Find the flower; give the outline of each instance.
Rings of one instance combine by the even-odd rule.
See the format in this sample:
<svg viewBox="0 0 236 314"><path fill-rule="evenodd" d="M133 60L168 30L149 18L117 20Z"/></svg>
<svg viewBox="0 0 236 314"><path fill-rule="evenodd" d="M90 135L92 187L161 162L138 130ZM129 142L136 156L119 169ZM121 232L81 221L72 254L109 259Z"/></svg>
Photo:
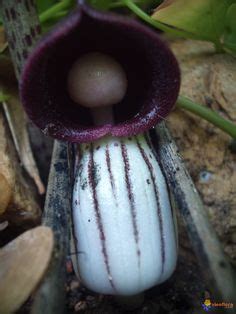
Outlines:
<svg viewBox="0 0 236 314"><path fill-rule="evenodd" d="M180 81L180 75L177 62L173 54L167 46L154 31L136 21L126 17L111 13L99 12L84 4L80 4L76 10L66 19L58 25L40 41L26 62L21 78L20 91L23 105L29 117L45 134L60 140L64 140L77 143L94 141L108 134L119 137L134 135L141 133L156 125L161 120L168 115L175 103L179 91ZM75 104L68 94L67 85L68 72L77 58L86 53L95 51L110 55L120 63L126 72L128 83L127 93L121 102L115 105L113 109L115 120L115 124L94 125L89 109Z"/></svg>

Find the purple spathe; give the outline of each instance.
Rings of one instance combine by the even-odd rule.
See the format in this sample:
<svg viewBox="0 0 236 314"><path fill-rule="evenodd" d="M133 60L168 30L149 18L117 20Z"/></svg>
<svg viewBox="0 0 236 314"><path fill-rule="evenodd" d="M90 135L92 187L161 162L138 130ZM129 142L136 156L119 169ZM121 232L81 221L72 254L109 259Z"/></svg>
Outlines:
<svg viewBox="0 0 236 314"><path fill-rule="evenodd" d="M178 95L180 83L180 76L178 64L173 54L167 46L154 31L138 22L123 16L110 13L99 12L85 5L81 5L65 20L59 24L47 36L42 39L29 57L24 67L20 84L20 92L23 105L29 117L44 133L57 139L80 143L94 141L108 134L120 137L134 135L148 130L168 115L174 105ZM67 89L67 77L72 64L83 54L94 51L98 51L112 56L122 65L126 73L128 81L128 87L126 95L120 103L113 106L115 125L94 126L89 109L76 105L69 96Z"/></svg>

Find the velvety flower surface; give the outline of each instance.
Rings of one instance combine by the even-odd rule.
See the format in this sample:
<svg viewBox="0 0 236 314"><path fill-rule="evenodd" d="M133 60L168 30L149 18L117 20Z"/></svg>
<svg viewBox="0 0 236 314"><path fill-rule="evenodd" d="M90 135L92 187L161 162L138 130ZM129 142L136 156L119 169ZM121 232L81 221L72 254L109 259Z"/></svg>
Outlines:
<svg viewBox="0 0 236 314"><path fill-rule="evenodd" d="M98 12L86 5L80 5L71 15L40 41L26 62L21 78L20 89L22 102L29 117L44 133L55 138L72 142L90 142L109 134L120 137L138 134L147 130L156 124L168 114L174 105L179 91L180 81L180 75L177 61L167 46L153 30L129 18L110 13ZM107 124L99 126L94 125L89 109L79 106L73 102L68 93L67 86L68 73L73 63L83 54L94 51L109 54L119 62L125 70L128 81L128 90L122 101L113 107L115 121L114 125Z"/></svg>

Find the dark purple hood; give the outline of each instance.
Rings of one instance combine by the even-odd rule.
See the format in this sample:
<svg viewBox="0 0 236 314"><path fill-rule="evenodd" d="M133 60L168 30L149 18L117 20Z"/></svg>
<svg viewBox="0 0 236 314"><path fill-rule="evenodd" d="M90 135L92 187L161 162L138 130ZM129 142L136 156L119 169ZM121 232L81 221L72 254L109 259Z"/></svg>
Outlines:
<svg viewBox="0 0 236 314"><path fill-rule="evenodd" d="M68 18L58 25L40 41L26 62L21 78L20 89L22 103L29 117L44 133L57 139L72 142L90 142L109 134L120 137L138 134L151 128L168 115L175 103L178 95L180 84L180 74L177 62L173 54L167 46L154 31L132 19L111 13L98 12L86 5L80 5ZM111 55L122 65L126 72L128 80L128 88L127 93L123 100L114 107L115 125L94 126L89 110L74 104L67 92L67 77L70 67L81 54L97 51Z"/></svg>

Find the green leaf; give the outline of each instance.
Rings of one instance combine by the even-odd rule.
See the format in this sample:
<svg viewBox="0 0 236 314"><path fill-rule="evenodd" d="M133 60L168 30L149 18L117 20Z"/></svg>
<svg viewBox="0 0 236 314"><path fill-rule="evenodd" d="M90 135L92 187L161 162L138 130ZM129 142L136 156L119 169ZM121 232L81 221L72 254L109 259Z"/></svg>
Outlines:
<svg viewBox="0 0 236 314"><path fill-rule="evenodd" d="M236 53L236 4L232 4L228 9L227 11L226 18L226 23L225 32L223 36L224 45L229 49Z"/></svg>
<svg viewBox="0 0 236 314"><path fill-rule="evenodd" d="M76 0L63 0L59 2L50 7L45 11L40 14L39 17L40 22L43 28L43 31L48 30L57 22L61 19L65 17L76 5Z"/></svg>
<svg viewBox="0 0 236 314"><path fill-rule="evenodd" d="M159 6L158 6L152 17L160 22L161 22L184 32L185 33L185 37L189 37L201 40L206 40L214 42L216 44L220 45L220 38L223 33L225 28L226 14L229 7L236 0L187 0L166 0Z"/></svg>
<svg viewBox="0 0 236 314"><path fill-rule="evenodd" d="M0 91L0 103L2 103L8 100L9 100L10 97L11 96L5 93L1 90Z"/></svg>
<svg viewBox="0 0 236 314"><path fill-rule="evenodd" d="M36 4L38 11L39 14L43 12L52 6L57 2L60 2L56 0L37 0L36 3Z"/></svg>

